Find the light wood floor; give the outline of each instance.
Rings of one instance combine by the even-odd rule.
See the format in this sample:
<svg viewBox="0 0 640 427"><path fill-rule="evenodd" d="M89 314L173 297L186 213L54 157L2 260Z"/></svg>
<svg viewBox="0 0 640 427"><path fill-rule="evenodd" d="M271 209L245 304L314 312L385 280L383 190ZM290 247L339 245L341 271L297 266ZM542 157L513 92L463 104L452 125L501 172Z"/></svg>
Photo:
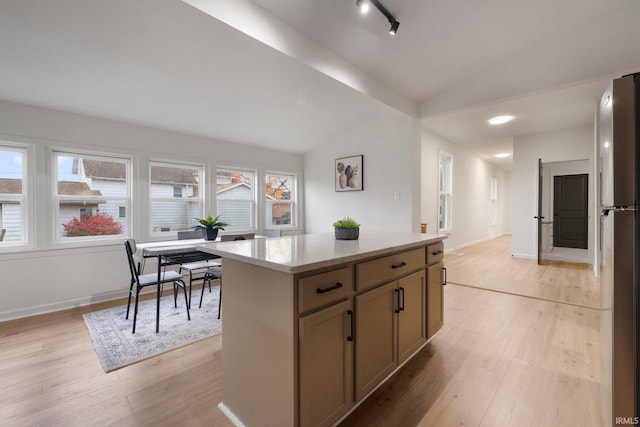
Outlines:
<svg viewBox="0 0 640 427"><path fill-rule="evenodd" d="M599 310L466 286L450 284L445 289L445 326L422 351L343 422L342 426L488 426L600 426L600 371ZM0 324L0 425L5 426L232 426L216 406L221 399L221 354L222 336L213 337L107 374L103 373L82 318L82 313L123 303L119 301ZM527 281L535 288L538 279L547 277L550 265L530 269L517 283ZM458 264L446 256L450 277L463 277L465 269L476 269L478 261ZM511 257L497 261L489 258L485 262L510 264ZM553 266L554 275L563 275L564 267ZM494 239L493 244L502 245L501 239ZM518 269L504 269L518 275Z"/></svg>
<svg viewBox="0 0 640 427"><path fill-rule="evenodd" d="M600 286L593 272L593 266L586 264L575 264L560 262L546 261L546 265L542 268L538 266L536 261L511 257L511 235L503 235L491 240L463 248L447 255L446 262L448 281L452 283L461 284L555 301L602 309Z"/></svg>

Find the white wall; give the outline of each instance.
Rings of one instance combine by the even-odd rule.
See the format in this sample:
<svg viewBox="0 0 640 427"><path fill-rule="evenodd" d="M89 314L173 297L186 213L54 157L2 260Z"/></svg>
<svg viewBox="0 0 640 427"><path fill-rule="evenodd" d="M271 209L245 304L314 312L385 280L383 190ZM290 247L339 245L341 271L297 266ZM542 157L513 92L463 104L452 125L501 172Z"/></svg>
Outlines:
<svg viewBox="0 0 640 427"><path fill-rule="evenodd" d="M7 102L0 102L0 140L30 144L35 154L35 183L30 183L30 190L39 196L30 207L30 236L35 236L33 245L28 251L0 254L0 321L127 295L129 275L124 249L121 241L108 245L78 248L67 248L51 244L52 226L51 178L47 175L51 167L46 152L53 148L123 154L133 156L135 181L132 211L136 219L131 235L139 240L148 240L148 210L142 200L148 200L148 159L188 161L205 165L207 177L215 177L214 166L243 166L260 170L269 169L297 173L302 187L302 156L143 127ZM209 186L207 213L212 209L215 198L215 184Z"/></svg>
<svg viewBox="0 0 640 427"><path fill-rule="evenodd" d="M333 232L332 222L344 216L351 216L362 225L360 230L419 231L418 211L420 192L420 181L416 180L420 145L415 129L416 121L410 118L392 117L380 117L357 128L337 136L320 147L304 156L305 184L305 225L307 233ZM334 170L336 158L346 157L363 154L363 191L336 192L334 184ZM398 192L398 199L393 197Z"/></svg>
<svg viewBox="0 0 640 427"><path fill-rule="evenodd" d="M537 225L534 217L537 213L538 173L538 158L542 159L542 163L561 162L579 160L589 160L593 159L594 133L592 124L585 126L542 133L519 136L514 138L513 186L512 231L512 254L519 257L530 258L535 258L537 251ZM591 184L595 182L593 167L591 167L589 173L590 190L589 199L590 218L595 218L595 199ZM595 247L594 241L590 240L589 244L591 248ZM591 235L592 227L589 227Z"/></svg>
<svg viewBox="0 0 640 427"><path fill-rule="evenodd" d="M422 138L422 222L427 222L429 232L437 233L438 221L439 181L439 152L443 151L453 156L452 223L452 228L445 242L445 250L450 250L488 239L503 233L509 233L508 207L511 203L510 182L510 173L482 159L463 147L431 133L423 131ZM498 179L498 221L496 226L491 226L491 212L490 185L492 175Z"/></svg>

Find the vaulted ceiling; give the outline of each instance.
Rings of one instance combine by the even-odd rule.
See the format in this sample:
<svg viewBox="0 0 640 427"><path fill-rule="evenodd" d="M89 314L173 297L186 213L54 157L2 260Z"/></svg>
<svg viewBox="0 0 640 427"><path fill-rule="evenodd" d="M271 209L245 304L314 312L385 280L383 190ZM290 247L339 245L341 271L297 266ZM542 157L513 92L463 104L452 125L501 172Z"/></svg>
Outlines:
<svg viewBox="0 0 640 427"><path fill-rule="evenodd" d="M0 99L42 106L304 154L335 135L382 114L393 114L398 110L421 119L425 128L488 157L498 147L508 147L514 135L586 124L593 119L595 103L610 78L640 69L640 0L572 0L506 1L383 0L384 5L401 23L396 36L389 36L387 20L374 9L363 17L352 0L185 0L70 0L62 1L12 0L0 2ZM517 119L501 128L490 128L485 121L494 114L513 114Z"/></svg>

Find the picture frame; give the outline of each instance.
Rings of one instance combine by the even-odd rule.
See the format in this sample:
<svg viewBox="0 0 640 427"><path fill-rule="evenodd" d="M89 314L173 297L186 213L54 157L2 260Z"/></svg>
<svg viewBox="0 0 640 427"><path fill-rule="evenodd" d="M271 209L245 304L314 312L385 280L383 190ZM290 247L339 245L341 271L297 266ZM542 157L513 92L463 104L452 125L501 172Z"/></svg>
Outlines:
<svg viewBox="0 0 640 427"><path fill-rule="evenodd" d="M336 158L334 167L335 183L335 192L362 191L364 187L363 184L363 155L357 155L355 156Z"/></svg>

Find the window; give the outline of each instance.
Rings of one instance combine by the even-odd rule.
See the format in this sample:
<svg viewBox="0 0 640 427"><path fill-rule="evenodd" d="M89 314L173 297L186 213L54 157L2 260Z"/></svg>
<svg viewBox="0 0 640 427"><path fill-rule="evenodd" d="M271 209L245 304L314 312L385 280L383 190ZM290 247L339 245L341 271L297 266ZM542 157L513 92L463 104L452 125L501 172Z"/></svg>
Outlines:
<svg viewBox="0 0 640 427"><path fill-rule="evenodd" d="M192 228L196 223L195 219L203 216L203 189L200 185L203 181L203 166L155 162L150 162L150 168L149 191L151 203L150 221L151 233L174 233Z"/></svg>
<svg viewBox="0 0 640 427"><path fill-rule="evenodd" d="M439 176L439 214L438 227L440 232L450 232L452 227L452 180L453 158L451 155L444 153L440 153Z"/></svg>
<svg viewBox="0 0 640 427"><path fill-rule="evenodd" d="M0 234L4 228L5 232L3 239L0 242L0 247L26 243L27 238L26 233L28 216L27 213L27 187L26 183L27 171L27 149L10 146L0 145Z"/></svg>
<svg viewBox="0 0 640 427"><path fill-rule="evenodd" d="M73 153L53 152L55 177L54 194L56 209L55 229L57 241L74 240L88 240L105 239L126 236L130 227L129 218L120 216L120 207L130 205L130 177L131 159L114 157Z"/></svg>
<svg viewBox="0 0 640 427"><path fill-rule="evenodd" d="M183 187L179 186L174 186L173 189L173 197L176 198L182 198L182 193Z"/></svg>
<svg viewBox="0 0 640 427"><path fill-rule="evenodd" d="M284 226L295 226L295 176L282 174L265 174L265 194L266 198L265 227Z"/></svg>
<svg viewBox="0 0 640 427"><path fill-rule="evenodd" d="M491 226L496 226L498 221L498 200L497 179L494 175L491 178L490 192L491 210Z"/></svg>
<svg viewBox="0 0 640 427"><path fill-rule="evenodd" d="M230 225L224 228L228 230L239 229L256 229L256 205L255 172L248 170L218 169L216 177L216 189L217 211L221 221Z"/></svg>

